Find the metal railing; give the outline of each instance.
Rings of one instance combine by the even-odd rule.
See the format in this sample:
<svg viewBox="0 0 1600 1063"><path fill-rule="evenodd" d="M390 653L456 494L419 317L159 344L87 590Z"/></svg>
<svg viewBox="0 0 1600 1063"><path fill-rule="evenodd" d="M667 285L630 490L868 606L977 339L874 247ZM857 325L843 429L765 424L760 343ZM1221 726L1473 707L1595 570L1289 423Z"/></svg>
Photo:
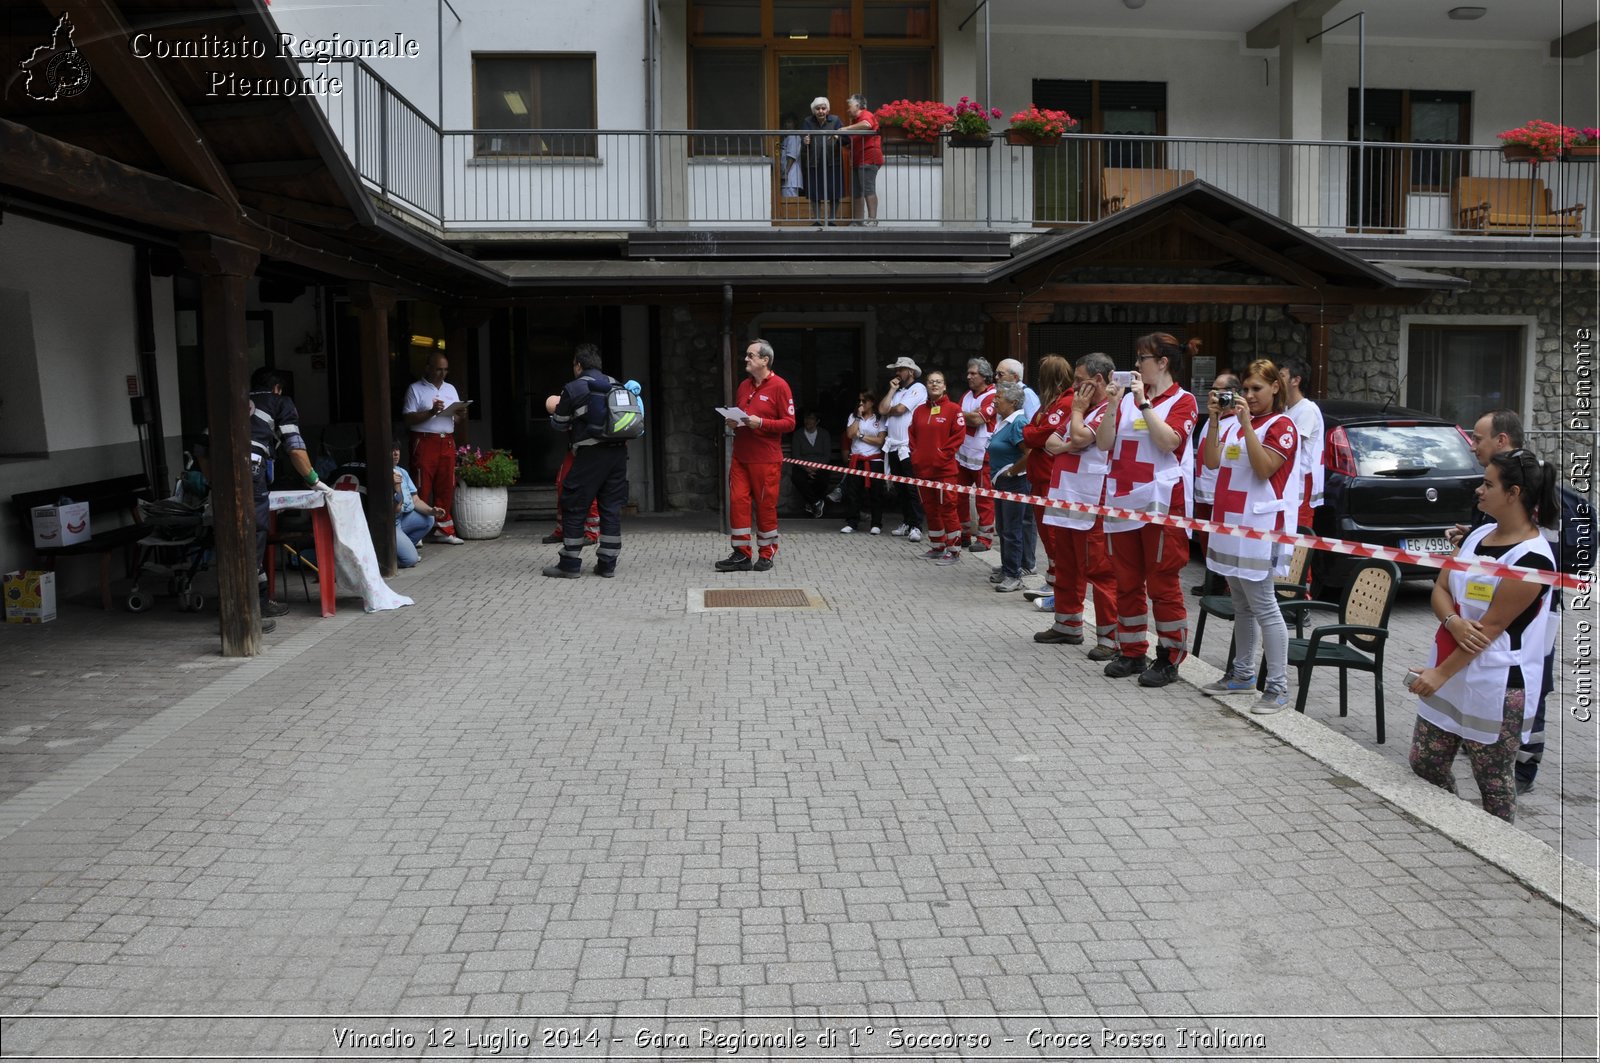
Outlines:
<svg viewBox="0 0 1600 1063"><path fill-rule="evenodd" d="M1595 160L1510 161L1498 147L1177 137L1070 135L1051 145L1011 145L999 134L982 146L961 147L944 138L930 144L885 141L886 163L877 174L878 224L882 227L1015 230L1090 224L1190 180L1203 180L1286 221L1319 234L1525 238L1595 237L1600 200ZM348 94L322 98L331 126L372 192L445 230L567 231L596 229L809 227L815 222L861 223L847 151L831 147L859 140L858 135L813 133L798 194L784 185L786 131L514 129L443 130L391 89L365 63L349 59Z"/></svg>

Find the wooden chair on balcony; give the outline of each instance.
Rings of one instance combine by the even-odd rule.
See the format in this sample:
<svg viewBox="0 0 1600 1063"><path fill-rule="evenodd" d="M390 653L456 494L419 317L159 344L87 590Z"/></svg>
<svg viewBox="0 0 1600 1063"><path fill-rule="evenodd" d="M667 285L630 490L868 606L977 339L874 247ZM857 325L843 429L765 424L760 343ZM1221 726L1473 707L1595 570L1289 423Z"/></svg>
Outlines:
<svg viewBox="0 0 1600 1063"><path fill-rule="evenodd" d="M1540 178L1531 176L1527 178L1461 177L1455 183L1455 209L1459 229L1474 233L1553 235L1574 235L1582 232L1584 204L1552 210L1551 192Z"/></svg>
<svg viewBox="0 0 1600 1063"><path fill-rule="evenodd" d="M1102 172L1102 216L1112 214L1195 180L1194 171L1181 170L1138 168L1105 168Z"/></svg>

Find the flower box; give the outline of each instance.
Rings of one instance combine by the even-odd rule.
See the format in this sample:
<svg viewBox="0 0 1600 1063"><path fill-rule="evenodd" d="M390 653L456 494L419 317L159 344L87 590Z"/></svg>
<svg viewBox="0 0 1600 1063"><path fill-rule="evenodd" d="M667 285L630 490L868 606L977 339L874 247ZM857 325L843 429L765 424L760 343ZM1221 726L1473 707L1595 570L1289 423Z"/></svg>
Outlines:
<svg viewBox="0 0 1600 1063"><path fill-rule="evenodd" d="M1005 131L1006 142L1010 145L1017 146L1048 146L1060 144L1063 138L1060 134L1036 134L1028 131L1013 128Z"/></svg>

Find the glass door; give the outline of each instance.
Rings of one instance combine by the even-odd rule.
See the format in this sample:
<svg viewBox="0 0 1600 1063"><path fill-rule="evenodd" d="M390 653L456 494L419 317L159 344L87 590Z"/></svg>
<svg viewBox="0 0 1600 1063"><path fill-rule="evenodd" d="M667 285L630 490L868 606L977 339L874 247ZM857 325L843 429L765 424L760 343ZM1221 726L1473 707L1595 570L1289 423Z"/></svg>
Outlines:
<svg viewBox="0 0 1600 1063"><path fill-rule="evenodd" d="M830 114L838 116L841 124L848 124L847 98L850 93L850 57L846 54L780 51L777 56L774 128L787 129L791 122L798 130L810 114L810 101L819 96L825 96L830 102ZM827 148L815 138L810 153L802 151L798 185L785 182L787 162L783 159L785 138L779 138L777 150L779 157L774 167L773 218L778 224L809 224L812 217L808 184L829 175L819 169L827 158ZM838 217L850 216L849 160L841 157L836 180L841 181Z"/></svg>

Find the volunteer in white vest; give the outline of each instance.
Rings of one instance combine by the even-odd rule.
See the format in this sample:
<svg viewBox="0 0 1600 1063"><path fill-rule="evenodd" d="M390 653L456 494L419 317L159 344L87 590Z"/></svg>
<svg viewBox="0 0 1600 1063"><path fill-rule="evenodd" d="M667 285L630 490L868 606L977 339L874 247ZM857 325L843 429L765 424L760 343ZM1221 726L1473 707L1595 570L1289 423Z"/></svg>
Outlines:
<svg viewBox="0 0 1600 1063"><path fill-rule="evenodd" d="M1486 812L1513 821L1516 795L1513 770L1519 743L1526 740L1540 692L1551 589L1543 584L1470 572L1442 571L1435 584L1431 607L1441 622L1428 663L1408 686L1420 698L1409 760L1416 775L1454 793L1453 761L1463 742ZM1489 560L1553 572L1555 558L1539 527L1554 527L1561 516L1555 490L1557 470L1526 449L1494 455L1477 492L1478 507L1494 521L1470 533L1454 556L1464 560Z"/></svg>
<svg viewBox="0 0 1600 1063"><path fill-rule="evenodd" d="M1212 518L1212 506L1218 470L1205 467L1202 445L1205 427L1203 422L1199 430L1201 434L1195 445L1194 515L1197 520L1208 520ZM1228 390L1243 392L1241 380L1230 371L1224 371L1215 376L1210 391ZM1222 593L1225 587L1224 581L1208 572L1201 584L1190 588L1192 594L1201 595ZM1204 563L1208 542L1208 533L1198 530L1192 533L1191 541L1194 547L1193 555Z"/></svg>
<svg viewBox="0 0 1600 1063"><path fill-rule="evenodd" d="M1198 409L1194 396L1176 382L1184 370L1184 357L1199 351L1198 339L1181 345L1171 334L1157 333L1141 337L1135 344L1135 369L1130 386L1111 385L1108 411L1097 430L1096 443L1110 458L1105 505L1157 515L1191 515L1193 464L1191 449ZM1187 609L1179 577L1188 556L1188 533L1184 529L1131 519L1106 517L1107 549L1116 573L1119 657L1106 665L1105 675L1115 678L1138 675L1141 686L1162 687L1178 679L1178 665L1187 654ZM1144 656L1149 644L1146 611L1153 617L1159 651L1153 664Z"/></svg>
<svg viewBox="0 0 1600 1063"><path fill-rule="evenodd" d="M884 451L888 473L911 478L909 431L914 410L928 399L927 388L917 380L922 372L916 361L902 355L886 367L894 374L879 405L879 412L884 421L886 436ZM891 487L901 507L902 522L890 534L897 537L907 537L910 542L921 542L924 517L917 487L898 482Z"/></svg>
<svg viewBox="0 0 1600 1063"><path fill-rule="evenodd" d="M965 375L970 389L960 402L967 436L956 454L960 484L986 490L992 487L987 461L988 443L997 422L995 403L995 373L987 359L976 358L968 361ZM972 552L981 552L990 549L995 536L995 504L993 499L984 495L960 497L959 504L965 538ZM974 507L977 513L975 523L972 517Z"/></svg>
<svg viewBox="0 0 1600 1063"><path fill-rule="evenodd" d="M1103 519L1099 515L1052 508L1044 511L1043 521L1055 528L1048 545L1054 550L1051 560L1055 571L1054 621L1051 627L1034 635L1034 641L1049 644L1080 645L1084 640L1084 607L1086 594L1092 585L1096 612L1096 645L1088 652L1091 661L1109 661L1119 655L1116 646L1116 580L1106 548ZM1065 432L1051 434L1044 448L1053 455L1052 481L1048 497L1099 506L1102 502L1110 457L1096 445L1096 432L1109 407L1107 386L1116 366L1107 354L1096 352L1083 356L1076 362L1071 413Z"/></svg>
<svg viewBox="0 0 1600 1063"><path fill-rule="evenodd" d="M1287 412L1293 420L1300 435L1301 454L1298 464L1302 479L1297 524L1311 527L1314 509L1323 504L1324 486L1324 419L1318 404L1306 397L1303 390L1310 373L1309 365L1301 358L1292 355L1279 358L1280 373L1286 387Z"/></svg>
<svg viewBox="0 0 1600 1063"><path fill-rule="evenodd" d="M1297 460L1299 445L1295 424L1285 411L1284 388L1277 365L1267 358L1252 362L1243 375L1242 390L1225 403L1226 389L1211 390L1208 400L1208 421L1201 450L1205 466L1218 472L1211 519L1224 526L1292 533L1297 512L1300 472ZM1287 575L1293 548L1268 541L1229 535L1212 535L1208 544L1207 569L1226 578L1235 610L1235 655L1230 672L1201 690L1211 695L1253 692L1258 649L1264 645L1266 669L1264 692L1250 709L1255 714L1275 713L1288 706L1287 627L1275 595L1274 576Z"/></svg>

